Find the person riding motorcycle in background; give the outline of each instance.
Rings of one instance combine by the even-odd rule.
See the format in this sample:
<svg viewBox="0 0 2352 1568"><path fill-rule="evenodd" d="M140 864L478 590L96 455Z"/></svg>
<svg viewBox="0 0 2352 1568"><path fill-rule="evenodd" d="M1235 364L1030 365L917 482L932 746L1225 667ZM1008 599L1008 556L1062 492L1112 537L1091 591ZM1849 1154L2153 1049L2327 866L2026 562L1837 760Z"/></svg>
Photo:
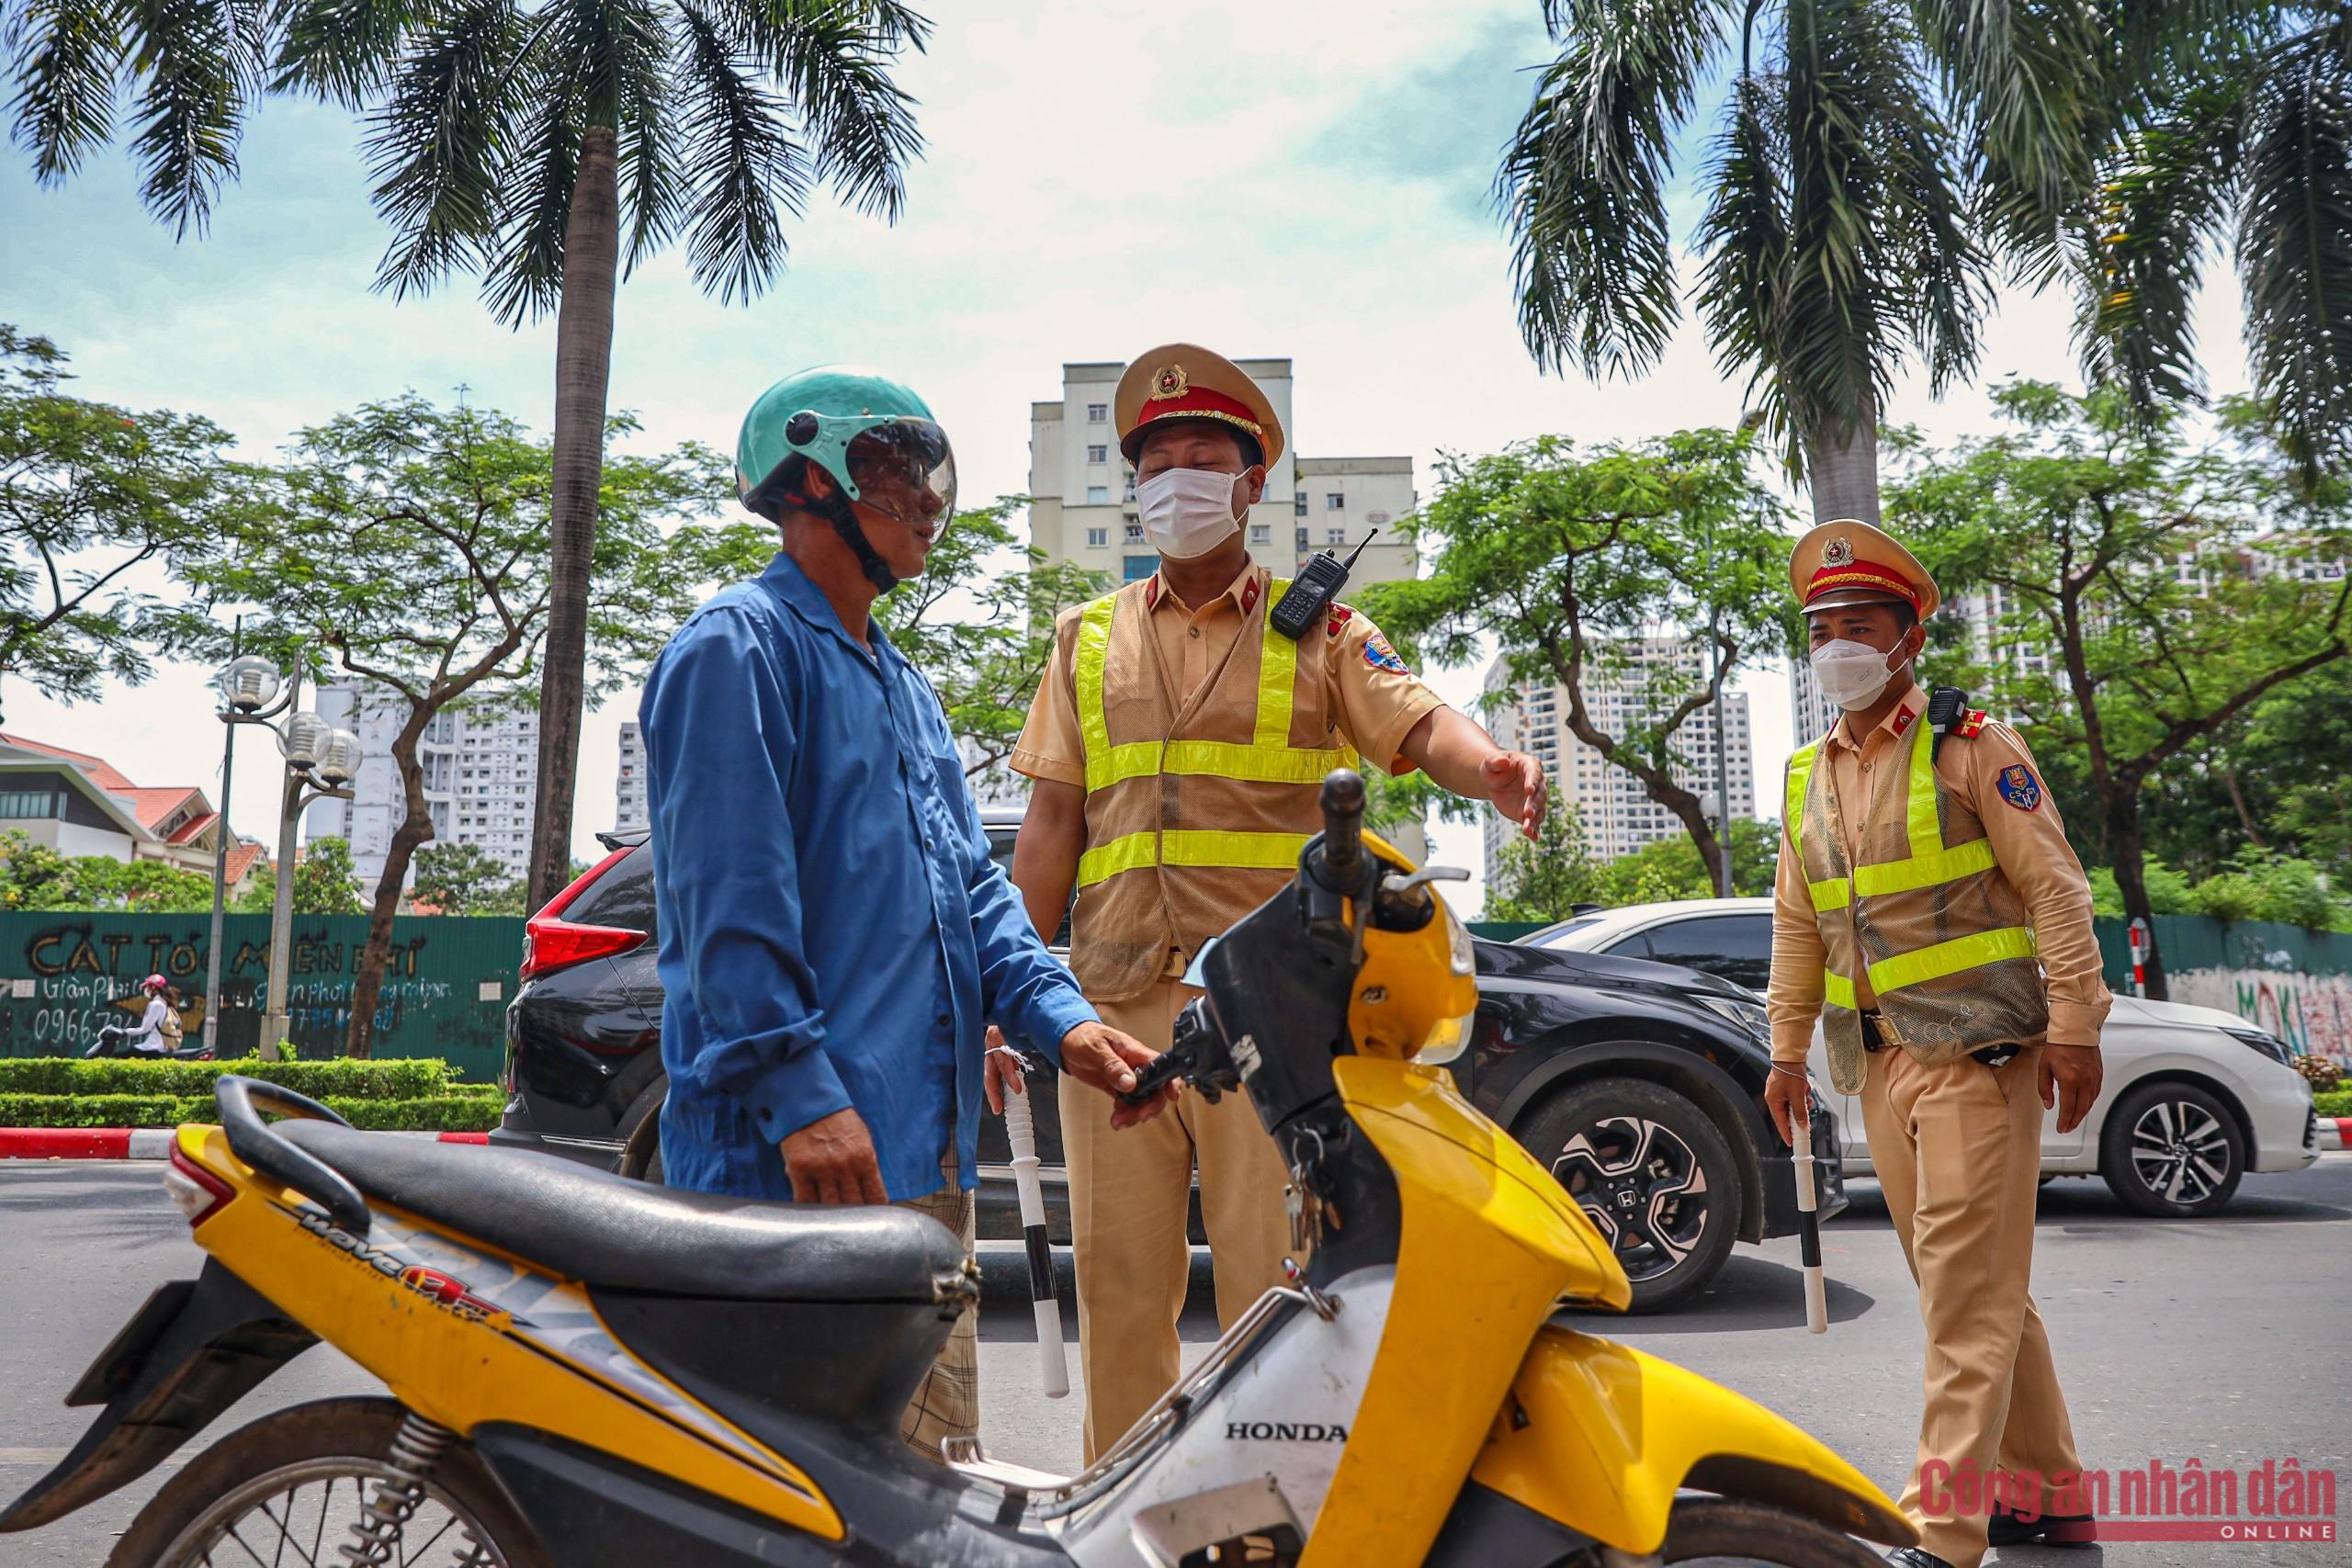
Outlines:
<svg viewBox="0 0 2352 1568"><path fill-rule="evenodd" d="M167 1024L176 1025L174 1005L166 997L171 987L162 974L152 974L141 984L147 999L139 1030L126 1043L130 1050L152 1053L168 1053L177 1043L175 1027L167 1031Z"/></svg>
<svg viewBox="0 0 2352 1568"><path fill-rule="evenodd" d="M783 378L755 400L738 440L738 488L747 508L780 525L782 548L759 580L724 591L686 622L655 663L639 710L648 766L668 1092L659 1125L667 1182L679 1188L801 1202L909 1204L938 1218L972 1247L984 1031L993 1021L1099 1092L1128 1089L1154 1053L1103 1023L1033 930L1020 898L992 859L937 696L870 616L871 605L899 581L917 576L954 512L956 466L946 435L911 389L869 371L831 366ZM935 1460L946 1437L977 1432L977 1322L967 1309L901 1421L909 1444ZM1117 1111L1121 1124L1148 1118L1165 1100Z"/></svg>

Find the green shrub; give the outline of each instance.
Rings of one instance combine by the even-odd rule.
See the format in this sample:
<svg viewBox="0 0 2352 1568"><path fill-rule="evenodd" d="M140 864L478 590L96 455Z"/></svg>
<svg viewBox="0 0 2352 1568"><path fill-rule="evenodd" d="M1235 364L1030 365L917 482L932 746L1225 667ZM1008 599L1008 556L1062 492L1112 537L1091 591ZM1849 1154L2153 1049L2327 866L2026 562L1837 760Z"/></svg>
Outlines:
<svg viewBox="0 0 2352 1568"><path fill-rule="evenodd" d="M0 1092L0 1126L56 1128L171 1127L186 1122L212 1122L218 1120L213 1098L120 1094L69 1096ZM397 1099L323 1098L322 1102L362 1130L484 1131L497 1126L503 1106L496 1097L465 1093Z"/></svg>
<svg viewBox="0 0 2352 1568"><path fill-rule="evenodd" d="M367 1060L343 1058L273 1063L252 1057L215 1062L36 1057L0 1059L0 1093L81 1096L143 1095L210 1098L216 1079L228 1072L278 1085L318 1099L335 1097L374 1100L407 1100L438 1096L452 1090L449 1064L437 1058Z"/></svg>
<svg viewBox="0 0 2352 1568"><path fill-rule="evenodd" d="M2352 1117L2352 1089L2335 1089L2314 1094L2314 1112L2323 1117Z"/></svg>

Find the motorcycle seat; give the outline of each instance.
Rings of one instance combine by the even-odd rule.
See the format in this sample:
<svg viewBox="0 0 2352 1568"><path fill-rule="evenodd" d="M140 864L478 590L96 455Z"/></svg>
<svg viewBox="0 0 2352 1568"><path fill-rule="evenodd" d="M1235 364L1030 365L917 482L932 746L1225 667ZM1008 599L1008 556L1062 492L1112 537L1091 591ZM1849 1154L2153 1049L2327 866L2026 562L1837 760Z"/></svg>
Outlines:
<svg viewBox="0 0 2352 1568"><path fill-rule="evenodd" d="M757 1301L937 1303L967 1292L960 1240L938 1222L913 1210L882 1206L806 1206L651 1187L549 1155L406 1138L310 1120L285 1120L271 1131L340 1172L368 1197L583 1283L661 1295Z"/></svg>

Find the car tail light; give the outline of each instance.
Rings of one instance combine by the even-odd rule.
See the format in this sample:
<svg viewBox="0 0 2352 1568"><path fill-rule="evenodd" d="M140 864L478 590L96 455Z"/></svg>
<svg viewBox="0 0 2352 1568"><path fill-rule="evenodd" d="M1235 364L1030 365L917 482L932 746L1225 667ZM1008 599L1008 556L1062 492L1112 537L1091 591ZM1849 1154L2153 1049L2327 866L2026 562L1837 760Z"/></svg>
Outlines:
<svg viewBox="0 0 2352 1568"><path fill-rule="evenodd" d="M526 942L518 977L524 980L596 958L615 956L634 949L645 941L645 933L631 930L571 922L560 918L564 910L601 876L631 852L626 847L613 851L556 896L526 922Z"/></svg>
<svg viewBox="0 0 2352 1568"><path fill-rule="evenodd" d="M183 1151L175 1138L170 1148L164 1181L166 1191L192 1228L199 1225L235 1196L234 1190L225 1180L194 1162Z"/></svg>
<svg viewBox="0 0 2352 1568"><path fill-rule="evenodd" d="M549 972L596 958L614 956L634 949L645 941L645 933L624 929L577 924L543 917L526 922L526 948L519 976L526 980Z"/></svg>

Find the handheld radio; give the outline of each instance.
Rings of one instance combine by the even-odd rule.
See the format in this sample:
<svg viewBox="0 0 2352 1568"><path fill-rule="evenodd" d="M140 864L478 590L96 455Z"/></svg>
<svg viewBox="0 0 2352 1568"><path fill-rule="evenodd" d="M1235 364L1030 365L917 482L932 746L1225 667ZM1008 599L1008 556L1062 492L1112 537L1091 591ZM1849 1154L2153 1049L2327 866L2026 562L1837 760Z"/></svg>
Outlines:
<svg viewBox="0 0 2352 1568"><path fill-rule="evenodd" d="M1381 530L1375 528L1353 547L1344 563L1329 548L1310 558L1270 615L1272 628L1295 642L1321 618L1328 605L1344 585L1361 552Z"/></svg>

